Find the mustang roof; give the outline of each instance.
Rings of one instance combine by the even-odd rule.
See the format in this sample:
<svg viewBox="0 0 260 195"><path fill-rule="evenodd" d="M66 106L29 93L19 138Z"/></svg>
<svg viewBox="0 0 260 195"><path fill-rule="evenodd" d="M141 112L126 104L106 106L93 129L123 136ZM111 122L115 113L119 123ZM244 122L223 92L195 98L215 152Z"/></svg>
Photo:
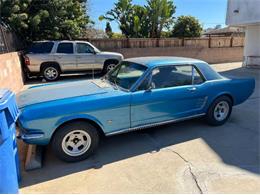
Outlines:
<svg viewBox="0 0 260 195"><path fill-rule="evenodd" d="M180 57L164 56L156 57L147 57L129 58L124 60L127 61L133 62L135 63L144 65L148 67L152 67L162 65L178 65L200 63L204 63L206 62L196 59Z"/></svg>

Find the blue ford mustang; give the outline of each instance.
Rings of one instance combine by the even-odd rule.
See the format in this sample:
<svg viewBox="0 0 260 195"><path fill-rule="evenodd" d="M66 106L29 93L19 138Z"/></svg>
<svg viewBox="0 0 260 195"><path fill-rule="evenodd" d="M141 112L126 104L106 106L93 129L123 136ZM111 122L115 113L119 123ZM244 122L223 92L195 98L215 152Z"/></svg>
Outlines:
<svg viewBox="0 0 260 195"><path fill-rule="evenodd" d="M21 131L21 137L26 143L44 145L51 144L54 152L60 159L71 162L86 159L97 147L101 133L108 136L178 121L204 116L210 125L222 125L227 121L234 106L242 103L253 93L255 86L255 79L230 79L222 76L213 70L207 63L195 59L172 57L144 57L127 59L106 75L102 79L81 81L79 82L53 83L29 88L18 96L18 103L21 113L18 121Z"/></svg>

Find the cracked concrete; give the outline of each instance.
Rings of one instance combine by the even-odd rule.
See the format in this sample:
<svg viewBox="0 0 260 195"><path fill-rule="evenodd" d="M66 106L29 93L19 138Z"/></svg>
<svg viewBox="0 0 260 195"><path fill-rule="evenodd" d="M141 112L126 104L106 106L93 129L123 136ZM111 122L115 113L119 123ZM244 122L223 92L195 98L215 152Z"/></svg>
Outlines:
<svg viewBox="0 0 260 195"><path fill-rule="evenodd" d="M170 148L166 148L162 150L160 151L162 151L166 150L171 152L175 154L176 155L181 158L188 167L186 170L188 170L192 179L194 180L194 183L198 190L200 194L203 194L203 191L199 184L197 177L192 170L193 169L192 167L192 163L185 159L182 155ZM145 135L149 138L154 145L154 146L157 151L161 150L159 149L164 147L151 135L152 134L147 133Z"/></svg>
<svg viewBox="0 0 260 195"><path fill-rule="evenodd" d="M216 64L213 67L221 71L224 75L233 76L252 76L257 80L255 93L247 102L234 108L230 120L222 127L211 127L198 119L127 134L107 138L103 139L99 149L96 154L87 160L72 164L62 162L55 158L49 148L46 149L43 168L29 172L22 171L23 180L20 187L20 193L260 193L260 119L260 70L240 69L241 63Z"/></svg>
<svg viewBox="0 0 260 195"><path fill-rule="evenodd" d="M191 168L193 167L191 163L182 156L177 152L172 150L173 149L165 148L168 150L172 152L178 156L187 164L188 168L187 170L188 170L191 175L192 179L193 179L196 186L197 187L200 194L203 194L203 192L202 188L199 183L198 179L193 170L195 168Z"/></svg>

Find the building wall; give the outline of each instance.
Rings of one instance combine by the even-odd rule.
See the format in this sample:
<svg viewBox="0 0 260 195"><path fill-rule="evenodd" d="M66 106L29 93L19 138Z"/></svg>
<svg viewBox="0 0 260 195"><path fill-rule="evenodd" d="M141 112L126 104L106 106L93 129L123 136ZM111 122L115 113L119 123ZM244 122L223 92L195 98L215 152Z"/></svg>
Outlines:
<svg viewBox="0 0 260 195"><path fill-rule="evenodd" d="M128 48L114 49L110 51L112 51L119 52L123 54L125 58L137 57L148 56L172 56L187 57L200 59L205 61L209 63L218 63L233 62L242 61L243 59L243 47L239 47L227 48L226 47L220 48L192 48L176 47L174 48Z"/></svg>
<svg viewBox="0 0 260 195"><path fill-rule="evenodd" d="M260 10L259 12L260 6L260 1L258 0L228 0L227 11L226 20L226 24L229 25L244 25L251 24L260 23Z"/></svg>
<svg viewBox="0 0 260 195"><path fill-rule="evenodd" d="M245 49L244 50L244 65L260 65L260 25L250 25L246 27Z"/></svg>
<svg viewBox="0 0 260 195"><path fill-rule="evenodd" d="M6 88L15 92L15 93L19 92L22 88L24 84L23 81L23 77L20 60L19 55L17 52L11 52L13 53L0 54L0 88Z"/></svg>
<svg viewBox="0 0 260 195"><path fill-rule="evenodd" d="M255 56L260 56L260 46L259 48L260 42L260 25L251 25L246 27L246 33L245 42L248 43L245 47L244 53L247 57L248 55Z"/></svg>
<svg viewBox="0 0 260 195"><path fill-rule="evenodd" d="M246 27L245 45L244 54L244 65L260 65L260 0L228 0L227 12L226 23L227 25L238 26L242 26Z"/></svg>

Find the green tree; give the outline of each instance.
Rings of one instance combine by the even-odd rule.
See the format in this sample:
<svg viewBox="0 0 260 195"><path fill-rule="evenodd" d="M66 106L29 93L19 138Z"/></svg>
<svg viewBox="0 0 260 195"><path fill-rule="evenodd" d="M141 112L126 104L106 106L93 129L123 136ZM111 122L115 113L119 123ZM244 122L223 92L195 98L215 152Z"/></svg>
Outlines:
<svg viewBox="0 0 260 195"><path fill-rule="evenodd" d="M132 15L133 8L132 4L132 0L119 0L118 2L114 4L114 8L107 12L106 13L106 14L99 17L100 21L101 20L105 19L109 21L114 21L118 23L119 27L122 32L126 37L130 37L132 29L131 28L130 19Z"/></svg>
<svg viewBox="0 0 260 195"><path fill-rule="evenodd" d="M199 24L199 20L192 16L182 16L178 17L176 22L173 28L172 37L200 37L202 33L203 29L200 23Z"/></svg>
<svg viewBox="0 0 260 195"><path fill-rule="evenodd" d="M106 25L105 31L108 37L110 38L114 37L113 36L112 28L109 22L107 22Z"/></svg>
<svg viewBox="0 0 260 195"><path fill-rule="evenodd" d="M40 0L2 0L0 7L1 15L1 20L5 23L10 26L12 30L16 32L16 34L22 38L27 41L31 41L45 39L73 39L78 37L89 23L91 22L87 13L87 0Z"/></svg>
<svg viewBox="0 0 260 195"><path fill-rule="evenodd" d="M114 4L114 8L109 11L104 15L100 16L100 20L105 19L109 21L113 21L117 22L122 33L127 37L157 37L159 38L163 29L169 26L173 23L173 15L175 12L175 8L176 8L173 4L172 0L147 0L147 6L133 5L131 0L118 0L118 2Z"/></svg>
<svg viewBox="0 0 260 195"><path fill-rule="evenodd" d="M146 7L146 8L148 11L148 13L150 21L150 29L149 27L150 33L150 37L154 38L158 38L161 37L161 33L164 28L169 28L173 23L173 18L174 20L173 14L175 13L176 7L175 5L174 7L173 1L169 0L148 0L148 4Z"/></svg>
<svg viewBox="0 0 260 195"><path fill-rule="evenodd" d="M148 13L145 7L137 5L133 5L133 10L130 24L132 29L131 34L132 32L131 37L140 38L145 38L149 37L149 22Z"/></svg>

